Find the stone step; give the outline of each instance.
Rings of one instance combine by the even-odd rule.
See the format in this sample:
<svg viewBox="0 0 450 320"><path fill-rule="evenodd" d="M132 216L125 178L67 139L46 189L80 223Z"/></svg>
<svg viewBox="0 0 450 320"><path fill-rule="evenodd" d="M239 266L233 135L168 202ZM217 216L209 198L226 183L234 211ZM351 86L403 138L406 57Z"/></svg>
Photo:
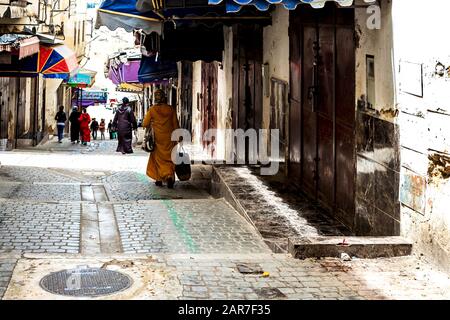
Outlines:
<svg viewBox="0 0 450 320"><path fill-rule="evenodd" d="M300 259L330 257L341 257L341 253L345 253L352 257L370 259L384 257L406 256L411 254L412 248L412 242L402 237L346 237L345 239L342 237L329 236L325 237L317 237L289 238L288 243L288 252L295 258Z"/></svg>

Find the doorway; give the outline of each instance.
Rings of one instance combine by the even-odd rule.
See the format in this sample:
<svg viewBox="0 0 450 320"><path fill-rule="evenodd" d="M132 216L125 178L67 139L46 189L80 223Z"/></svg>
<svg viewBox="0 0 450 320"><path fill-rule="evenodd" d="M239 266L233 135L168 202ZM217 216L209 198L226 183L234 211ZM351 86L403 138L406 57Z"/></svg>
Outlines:
<svg viewBox="0 0 450 320"><path fill-rule="evenodd" d="M348 226L353 226L356 166L354 130L355 126L355 52L354 29L354 8L339 8L330 3L322 9L313 9L306 5L290 13L290 61L291 77L290 130L289 138L290 144L289 169L296 185L335 214L333 215Z"/></svg>
<svg viewBox="0 0 450 320"><path fill-rule="evenodd" d="M210 129L217 129L217 104L218 82L218 62L202 62L201 75L201 121L202 125L201 130L201 135L203 143L203 147L209 149L208 153L212 158L216 155L215 144L215 138L214 136L210 142L203 138L206 131Z"/></svg>

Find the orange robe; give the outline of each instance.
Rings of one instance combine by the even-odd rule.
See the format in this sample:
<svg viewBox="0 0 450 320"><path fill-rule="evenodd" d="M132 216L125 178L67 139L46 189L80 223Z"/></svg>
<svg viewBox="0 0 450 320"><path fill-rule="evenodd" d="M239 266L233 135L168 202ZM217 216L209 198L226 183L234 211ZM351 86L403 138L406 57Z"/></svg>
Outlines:
<svg viewBox="0 0 450 320"><path fill-rule="evenodd" d="M167 181L168 178L172 178L175 182L175 165L172 160L171 156L173 148L176 146L177 142L171 141L171 136L173 131L179 128L176 112L174 108L166 104L156 104L150 108L145 117L143 123L143 127L147 128L152 124L155 140L155 147L153 152L151 152L146 171L148 176L157 181Z"/></svg>

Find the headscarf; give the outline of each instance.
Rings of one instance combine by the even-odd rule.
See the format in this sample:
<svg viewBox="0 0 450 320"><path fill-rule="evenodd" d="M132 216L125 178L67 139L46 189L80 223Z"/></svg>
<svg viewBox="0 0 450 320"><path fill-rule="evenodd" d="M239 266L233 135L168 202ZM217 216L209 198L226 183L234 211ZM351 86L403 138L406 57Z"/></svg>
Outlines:
<svg viewBox="0 0 450 320"><path fill-rule="evenodd" d="M164 91L160 89L157 89L154 93L154 98L155 104L157 104L166 103L167 101Z"/></svg>

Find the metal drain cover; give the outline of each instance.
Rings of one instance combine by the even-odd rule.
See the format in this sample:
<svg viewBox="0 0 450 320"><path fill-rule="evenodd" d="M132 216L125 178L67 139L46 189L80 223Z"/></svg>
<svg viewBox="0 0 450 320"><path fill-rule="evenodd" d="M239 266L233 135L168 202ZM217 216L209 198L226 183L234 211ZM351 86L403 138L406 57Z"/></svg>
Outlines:
<svg viewBox="0 0 450 320"><path fill-rule="evenodd" d="M132 286L133 281L128 275L115 271L98 268L83 267L74 269L58 271L50 274L41 279L40 286L45 290L51 293L61 295L77 297L96 297L119 292L127 289Z"/></svg>

